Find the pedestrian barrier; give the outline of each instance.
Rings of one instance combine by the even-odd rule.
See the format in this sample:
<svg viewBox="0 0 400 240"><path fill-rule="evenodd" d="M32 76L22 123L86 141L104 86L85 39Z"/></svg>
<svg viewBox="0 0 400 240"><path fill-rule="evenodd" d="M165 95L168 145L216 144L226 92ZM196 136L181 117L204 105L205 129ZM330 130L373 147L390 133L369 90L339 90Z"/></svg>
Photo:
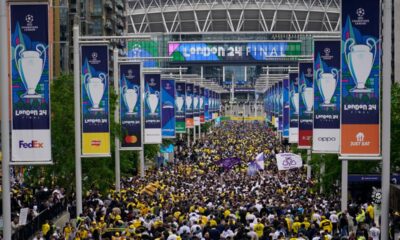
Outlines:
<svg viewBox="0 0 400 240"><path fill-rule="evenodd" d="M63 212L66 210L66 201L62 201L58 203L57 203L51 207L43 211L35 218L30 222L23 226L22 226L15 231L12 236L12 240L28 239L32 236L38 231L40 231L42 226L45 222L47 220L51 220L57 217Z"/></svg>

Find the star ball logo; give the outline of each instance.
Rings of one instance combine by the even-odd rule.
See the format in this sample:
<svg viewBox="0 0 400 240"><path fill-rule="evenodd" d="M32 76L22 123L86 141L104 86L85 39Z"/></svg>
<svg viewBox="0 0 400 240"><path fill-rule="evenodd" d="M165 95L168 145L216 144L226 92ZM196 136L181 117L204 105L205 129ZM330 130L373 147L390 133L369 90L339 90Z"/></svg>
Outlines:
<svg viewBox="0 0 400 240"><path fill-rule="evenodd" d="M312 68L307 68L307 73L304 75L309 78L313 77L312 70Z"/></svg>
<svg viewBox="0 0 400 240"><path fill-rule="evenodd" d="M91 60L88 62L91 64L99 64L101 62L98 58L98 53L96 52L92 52L91 55Z"/></svg>
<svg viewBox="0 0 400 240"><path fill-rule="evenodd" d="M32 15L28 14L27 16L26 14L25 20L27 24L27 26L32 26L33 20L34 22L34 17Z"/></svg>
<svg viewBox="0 0 400 240"><path fill-rule="evenodd" d="M165 88L165 89L170 90L171 88L171 86L169 82L167 82Z"/></svg>
<svg viewBox="0 0 400 240"><path fill-rule="evenodd" d="M365 15L365 9L361 8L358 8L356 11L356 15L357 13L358 18L363 18Z"/></svg>
<svg viewBox="0 0 400 240"><path fill-rule="evenodd" d="M22 29L26 32L33 32L37 30L38 28L38 26L33 25L34 20L35 20L33 15L32 14L28 14L25 16L25 20L26 24L25 26L22 26Z"/></svg>
<svg viewBox="0 0 400 240"><path fill-rule="evenodd" d="M156 86L155 80L156 79L152 78L150 80L149 86Z"/></svg>
<svg viewBox="0 0 400 240"><path fill-rule="evenodd" d="M326 61L328 60L332 60L333 58L333 56L331 54L331 49L327 47L325 49L324 47L323 53L324 51L324 56L323 54L322 59Z"/></svg>
<svg viewBox="0 0 400 240"><path fill-rule="evenodd" d="M93 60L97 60L98 54L97 52L93 52L91 55Z"/></svg>
<svg viewBox="0 0 400 240"><path fill-rule="evenodd" d="M126 78L130 80L134 79L135 77L133 74L133 70L132 69L128 69L127 73Z"/></svg>
<svg viewBox="0 0 400 240"><path fill-rule="evenodd" d="M365 18L366 14L365 9L363 8L357 8L355 12L357 16L357 18L352 20L352 22L356 25L367 25L369 23L369 19Z"/></svg>

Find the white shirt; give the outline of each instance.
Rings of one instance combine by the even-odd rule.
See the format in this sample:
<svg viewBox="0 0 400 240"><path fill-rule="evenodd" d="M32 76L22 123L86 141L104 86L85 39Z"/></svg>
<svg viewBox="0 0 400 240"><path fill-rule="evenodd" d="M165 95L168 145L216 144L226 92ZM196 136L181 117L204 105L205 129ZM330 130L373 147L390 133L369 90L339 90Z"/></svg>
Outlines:
<svg viewBox="0 0 400 240"><path fill-rule="evenodd" d="M180 227L178 233L180 235L182 235L184 233L190 234L190 232L191 232L189 227L185 225L184 225Z"/></svg>
<svg viewBox="0 0 400 240"><path fill-rule="evenodd" d="M339 220L337 215L335 214L331 214L329 219L331 219L329 220L333 223L337 223L338 221Z"/></svg>
<svg viewBox="0 0 400 240"><path fill-rule="evenodd" d="M370 238L371 236L373 240L379 240L380 234L380 230L376 227L371 227L369 231L370 233Z"/></svg>
<svg viewBox="0 0 400 240"><path fill-rule="evenodd" d="M274 220L275 216L273 214L269 214L267 218L268 218L269 223L271 223L272 224Z"/></svg>

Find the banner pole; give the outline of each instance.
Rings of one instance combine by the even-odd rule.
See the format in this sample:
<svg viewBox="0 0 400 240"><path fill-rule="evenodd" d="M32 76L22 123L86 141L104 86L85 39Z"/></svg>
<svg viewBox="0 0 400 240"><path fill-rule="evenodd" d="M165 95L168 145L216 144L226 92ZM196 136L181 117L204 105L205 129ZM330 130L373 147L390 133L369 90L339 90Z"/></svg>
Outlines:
<svg viewBox="0 0 400 240"><path fill-rule="evenodd" d="M344 159L342 160L341 179L341 210L343 213L346 209L347 211L348 193L348 160Z"/></svg>
<svg viewBox="0 0 400 240"><path fill-rule="evenodd" d="M200 141L202 137L201 134L201 122L199 126L198 125L199 129L197 130L199 130L198 135L199 135L199 139Z"/></svg>
<svg viewBox="0 0 400 240"><path fill-rule="evenodd" d="M193 144L195 144L196 140L196 124L194 124L193 129Z"/></svg>
<svg viewBox="0 0 400 240"><path fill-rule="evenodd" d="M381 239L389 239L389 208L390 186L390 157L391 121L391 75L393 70L391 66L392 54L391 56L392 46L391 38L392 34L392 0L384 0L383 23L383 54L382 61L383 65L382 74L383 79L382 82L382 114L383 112L382 121L382 157L383 155L382 164L382 183L381 181L382 188L381 219Z"/></svg>
<svg viewBox="0 0 400 240"><path fill-rule="evenodd" d="M0 34L4 37L0 37L0 49L2 49L0 59L0 68L1 90L2 95L1 98L1 121L2 165L2 198L3 220L3 239L11 239L11 210L10 187L10 171L9 167L10 159L10 138L9 134L10 130L9 115L9 80L8 57L9 55L7 51L9 49L7 41L8 32L7 27L7 10L8 12L6 0L0 0Z"/></svg>
<svg viewBox="0 0 400 240"><path fill-rule="evenodd" d="M81 158L81 125L80 102L80 63L79 59L80 55L79 46L79 31L80 31L79 27L76 23L80 21L76 21L75 25L73 28L73 45L74 79L74 104L75 126L75 161L76 199L76 210L77 218L82 212L82 181Z"/></svg>
<svg viewBox="0 0 400 240"><path fill-rule="evenodd" d="M115 93L117 97L117 100L115 108L114 117L115 123L118 124L119 122L119 83L118 85L119 80L118 53L118 49L114 47L113 54L113 69L114 87ZM119 192L120 190L120 150L119 152L120 140L116 133L115 136L115 188L116 192Z"/></svg>
<svg viewBox="0 0 400 240"><path fill-rule="evenodd" d="M311 158L311 149L307 149L307 179L311 179L311 164L310 166Z"/></svg>
<svg viewBox="0 0 400 240"><path fill-rule="evenodd" d="M140 87L140 111L141 131L141 149L139 152L139 165L140 177L144 179L145 173L144 169L145 163L145 159L144 154L145 148L144 139L145 119L144 115L145 113L145 109L144 111L145 105L145 84L143 70L143 64L142 62L140 72L141 70Z"/></svg>

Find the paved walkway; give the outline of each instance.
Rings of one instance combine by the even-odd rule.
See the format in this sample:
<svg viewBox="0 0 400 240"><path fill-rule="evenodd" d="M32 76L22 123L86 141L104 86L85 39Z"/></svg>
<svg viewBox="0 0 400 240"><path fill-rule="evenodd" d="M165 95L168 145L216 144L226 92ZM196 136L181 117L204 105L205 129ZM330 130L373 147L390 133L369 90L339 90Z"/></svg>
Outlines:
<svg viewBox="0 0 400 240"><path fill-rule="evenodd" d="M70 215L68 211L66 211L62 213L58 218L52 219L52 221L56 227L56 228L60 228L62 230L65 225L69 220L70 222ZM29 240L31 240L36 236L34 235L32 236L31 236Z"/></svg>

